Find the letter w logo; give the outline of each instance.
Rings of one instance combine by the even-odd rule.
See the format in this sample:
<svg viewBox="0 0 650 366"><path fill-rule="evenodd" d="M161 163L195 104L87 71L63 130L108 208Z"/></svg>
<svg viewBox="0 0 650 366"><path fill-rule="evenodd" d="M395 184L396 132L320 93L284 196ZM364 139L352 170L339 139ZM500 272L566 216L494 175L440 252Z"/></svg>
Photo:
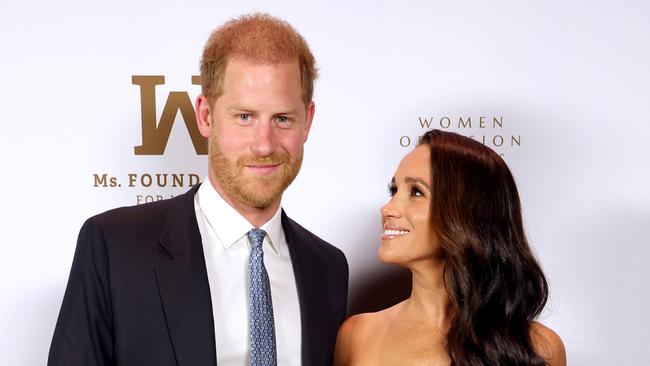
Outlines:
<svg viewBox="0 0 650 366"><path fill-rule="evenodd" d="M164 85L166 79L161 75L132 75L132 85L140 85L141 101L141 116L142 144L134 147L135 155L163 155L178 111L180 111L195 150L198 155L206 155L208 151L207 140L200 135L197 125L192 103L187 92L170 92L166 102L159 122L156 121L156 106L155 89L156 85ZM200 76L192 76L192 85L200 85Z"/></svg>

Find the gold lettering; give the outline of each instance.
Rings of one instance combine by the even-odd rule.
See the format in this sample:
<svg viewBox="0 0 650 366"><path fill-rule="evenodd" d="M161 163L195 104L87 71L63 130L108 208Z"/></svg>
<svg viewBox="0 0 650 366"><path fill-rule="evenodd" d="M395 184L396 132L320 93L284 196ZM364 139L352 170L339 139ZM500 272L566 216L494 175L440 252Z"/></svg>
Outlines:
<svg viewBox="0 0 650 366"><path fill-rule="evenodd" d="M493 142L494 146L499 147L503 145L504 140L502 136L501 135L497 135L493 137Z"/></svg>
<svg viewBox="0 0 650 366"><path fill-rule="evenodd" d="M517 146L521 146L521 135L517 135L517 136L512 135L511 138L511 146L514 146L516 144Z"/></svg>
<svg viewBox="0 0 650 366"><path fill-rule="evenodd" d="M99 174L93 174L95 179L94 186L95 187L101 186L106 187L108 186L107 181L107 174L102 174L100 178Z"/></svg>
<svg viewBox="0 0 650 366"><path fill-rule="evenodd" d="M167 178L168 174L156 174L156 179L158 188L159 187L166 187L167 185ZM162 181L161 178L164 178Z"/></svg>
<svg viewBox="0 0 650 366"><path fill-rule="evenodd" d="M199 183L200 183L200 179L198 175L196 174L188 174L189 178L189 186L193 186Z"/></svg>
<svg viewBox="0 0 650 366"><path fill-rule="evenodd" d="M152 183L152 178L150 174L143 174L140 179L140 182L142 186L146 187L150 187ZM147 181L147 183L145 183L145 178Z"/></svg>
<svg viewBox="0 0 650 366"><path fill-rule="evenodd" d="M136 195L136 202L138 205L144 203L150 203L156 201L160 201L164 199L165 198L161 195Z"/></svg>
<svg viewBox="0 0 650 366"><path fill-rule="evenodd" d="M424 128L429 129L430 127L431 122L433 119L433 117L432 117L429 119L418 117L419 122L422 128Z"/></svg>
<svg viewBox="0 0 650 366"><path fill-rule="evenodd" d="M175 187L183 187L184 175L185 174L172 174L172 186Z"/></svg>
<svg viewBox="0 0 650 366"><path fill-rule="evenodd" d="M156 112L155 89L156 85L164 85L165 79L163 75L133 75L131 84L140 86L141 104L141 118L142 144L134 147L134 155L163 155L177 114L179 110L180 112L197 154L206 155L208 151L207 140L201 136L197 126L193 106L187 92L170 92L166 102L159 122L156 121ZM192 75L192 85L200 84L200 77Z"/></svg>
<svg viewBox="0 0 650 366"><path fill-rule="evenodd" d="M410 137L406 136L402 136L400 139L400 144L402 147L406 147L410 146L411 142L411 141Z"/></svg>

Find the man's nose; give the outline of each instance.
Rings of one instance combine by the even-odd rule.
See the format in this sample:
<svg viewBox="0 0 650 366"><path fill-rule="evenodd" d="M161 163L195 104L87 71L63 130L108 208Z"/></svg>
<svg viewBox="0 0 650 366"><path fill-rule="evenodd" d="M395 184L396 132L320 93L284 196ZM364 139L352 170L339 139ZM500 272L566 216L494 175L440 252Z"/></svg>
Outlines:
<svg viewBox="0 0 650 366"><path fill-rule="evenodd" d="M252 151L258 156L262 156L262 157L271 155L275 151L277 142L276 141L276 137L270 120L260 120L254 127L255 130L251 147Z"/></svg>

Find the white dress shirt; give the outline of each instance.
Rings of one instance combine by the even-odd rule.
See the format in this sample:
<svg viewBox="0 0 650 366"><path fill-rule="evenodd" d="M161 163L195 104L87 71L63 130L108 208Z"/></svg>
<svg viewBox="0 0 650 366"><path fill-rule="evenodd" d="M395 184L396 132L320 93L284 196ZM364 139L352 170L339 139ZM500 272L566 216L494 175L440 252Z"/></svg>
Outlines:
<svg viewBox="0 0 650 366"><path fill-rule="evenodd" d="M195 196L195 211L202 240L213 309L218 366L249 366L250 341L249 337L248 260L250 248L247 232L255 227L243 217L220 196L206 176ZM263 242L264 263L269 276L273 306L278 365L301 365L301 322L298 295L290 255L281 223L281 207L273 217L261 227L267 234Z"/></svg>

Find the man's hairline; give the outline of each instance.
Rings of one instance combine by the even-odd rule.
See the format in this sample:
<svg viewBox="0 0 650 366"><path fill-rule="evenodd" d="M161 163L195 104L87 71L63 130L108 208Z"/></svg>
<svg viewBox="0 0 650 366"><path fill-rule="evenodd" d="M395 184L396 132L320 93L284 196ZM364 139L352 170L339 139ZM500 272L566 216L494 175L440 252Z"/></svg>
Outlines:
<svg viewBox="0 0 650 366"><path fill-rule="evenodd" d="M301 95L303 94L302 79L302 71L300 63L300 58L297 54L286 61L272 61L268 60L264 61L260 60L258 61L251 57L247 57L242 54L232 54L226 59L221 77L222 80L216 80L218 83L223 84L228 66L232 59L239 59L254 65L273 65L288 64L296 62L297 64L299 74ZM202 94L208 102L208 106L211 110L212 106L216 104L217 99L223 95L223 87L215 89L220 92L211 97ZM308 111L310 106L313 102L313 95L311 99L308 103L302 97L301 99L305 106L305 110Z"/></svg>

